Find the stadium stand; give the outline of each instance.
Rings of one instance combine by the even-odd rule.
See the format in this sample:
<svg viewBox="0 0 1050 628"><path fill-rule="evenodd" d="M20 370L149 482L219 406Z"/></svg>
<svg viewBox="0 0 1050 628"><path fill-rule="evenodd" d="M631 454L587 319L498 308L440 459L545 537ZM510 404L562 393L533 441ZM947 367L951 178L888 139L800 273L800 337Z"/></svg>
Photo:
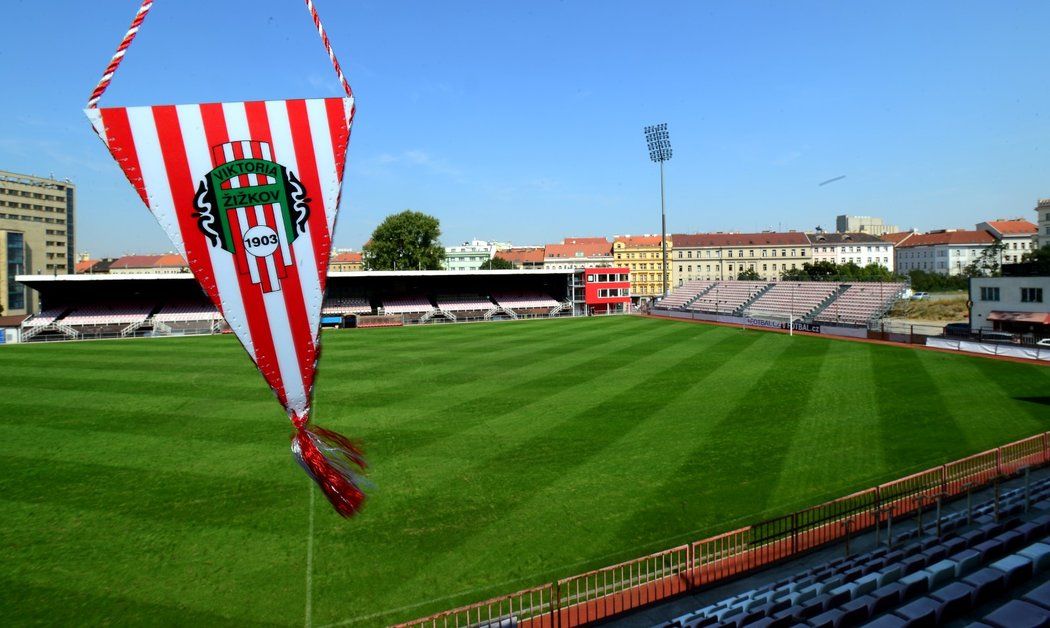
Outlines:
<svg viewBox="0 0 1050 628"><path fill-rule="evenodd" d="M474 294L475 295L440 295L435 298L438 309L451 314L456 318L480 318L497 307L491 300L483 296Z"/></svg>
<svg viewBox="0 0 1050 628"><path fill-rule="evenodd" d="M49 325L59 319L68 308L63 306L44 310L22 322L22 327L37 327Z"/></svg>
<svg viewBox="0 0 1050 628"><path fill-rule="evenodd" d="M500 307L511 311L517 316L545 316L551 313L552 309L559 307L561 303L548 295L535 292L520 292L516 293L502 292L496 292L491 295Z"/></svg>
<svg viewBox="0 0 1050 628"><path fill-rule="evenodd" d="M427 313L435 308L426 297L416 295L396 298L383 299L382 303L385 314L420 314Z"/></svg>
<svg viewBox="0 0 1050 628"><path fill-rule="evenodd" d="M156 306L152 304L133 303L115 304L97 304L78 307L63 317L61 322L68 326L98 327L120 325L127 325L145 320Z"/></svg>
<svg viewBox="0 0 1050 628"><path fill-rule="evenodd" d="M753 299L764 291L771 285L767 282L755 281L728 281L724 282L718 282L690 304L686 309L700 311L727 314L737 314Z"/></svg>
<svg viewBox="0 0 1050 628"><path fill-rule="evenodd" d="M678 309L688 305L693 300L704 293L718 282L712 281L697 280L684 283L659 302L660 307L671 309Z"/></svg>
<svg viewBox="0 0 1050 628"><path fill-rule="evenodd" d="M325 300L322 310L323 315L330 315L371 314L373 310L368 298L358 297L342 297L328 296Z"/></svg>
<svg viewBox="0 0 1050 628"><path fill-rule="evenodd" d="M964 510L948 514L920 529L916 527L897 537L890 546L879 546L854 556L833 559L698 608L657 626L668 628L805 626L835 628L863 625L877 627L940 626L983 617L983 621L969 626L1050 626L1050 542L1050 478L1031 485L1029 498L1037 504L1029 516L1023 487L1002 492L998 504L998 519L994 498L975 508L972 514ZM939 529L941 537L921 533Z"/></svg>
<svg viewBox="0 0 1050 628"><path fill-rule="evenodd" d="M782 282L773 284L771 288L760 295L749 307L752 310L787 313L797 318L802 318L811 314L819 307L830 300L839 290L839 284L819 282Z"/></svg>
<svg viewBox="0 0 1050 628"><path fill-rule="evenodd" d="M210 322L220 320L222 315L210 303L200 302L177 302L163 305L151 318L165 323L178 322L206 321Z"/></svg>
<svg viewBox="0 0 1050 628"><path fill-rule="evenodd" d="M900 297L906 287L904 283L881 283L877 284L851 284L829 304L815 316L814 320L820 322L865 325L870 321L883 315Z"/></svg>

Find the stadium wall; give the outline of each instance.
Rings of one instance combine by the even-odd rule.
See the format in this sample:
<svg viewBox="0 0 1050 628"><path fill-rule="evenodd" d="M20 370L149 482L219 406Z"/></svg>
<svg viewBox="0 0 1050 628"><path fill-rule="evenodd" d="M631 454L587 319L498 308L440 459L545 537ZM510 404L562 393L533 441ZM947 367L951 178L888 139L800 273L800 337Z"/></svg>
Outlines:
<svg viewBox="0 0 1050 628"><path fill-rule="evenodd" d="M750 327L772 327L764 322L760 324L756 321L750 321L746 318L737 316L712 314L703 312L693 312L653 309L649 315L661 317L686 320L695 320ZM824 324L796 324L795 330L827 335L868 339L868 329L861 327L849 327Z"/></svg>

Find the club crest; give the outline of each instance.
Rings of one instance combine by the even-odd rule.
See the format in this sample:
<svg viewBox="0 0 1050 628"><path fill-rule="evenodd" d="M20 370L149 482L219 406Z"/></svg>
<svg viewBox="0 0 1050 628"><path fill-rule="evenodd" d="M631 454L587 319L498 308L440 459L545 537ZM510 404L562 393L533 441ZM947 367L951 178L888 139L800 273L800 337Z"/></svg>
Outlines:
<svg viewBox="0 0 1050 628"><path fill-rule="evenodd" d="M199 183L194 198L196 225L214 247L221 248L234 256L238 272L249 277L252 283L262 287L263 293L280 291L280 280L286 277L286 268L294 263L292 244L307 227L310 201L302 184L293 172L273 160L271 146L265 141L234 141L212 146L212 159L215 166Z"/></svg>

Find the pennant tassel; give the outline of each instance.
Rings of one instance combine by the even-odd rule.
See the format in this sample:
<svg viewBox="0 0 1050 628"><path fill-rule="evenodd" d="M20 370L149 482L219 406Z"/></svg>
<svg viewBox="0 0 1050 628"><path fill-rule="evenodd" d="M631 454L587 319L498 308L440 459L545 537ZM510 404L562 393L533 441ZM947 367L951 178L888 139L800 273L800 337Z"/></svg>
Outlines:
<svg viewBox="0 0 1050 628"><path fill-rule="evenodd" d="M359 447L344 436L326 429L309 425L308 421L296 422L296 431L291 438L291 449L298 463L318 485L337 512L344 517L350 517L359 511L365 498L362 488L366 483L361 473L367 466Z"/></svg>

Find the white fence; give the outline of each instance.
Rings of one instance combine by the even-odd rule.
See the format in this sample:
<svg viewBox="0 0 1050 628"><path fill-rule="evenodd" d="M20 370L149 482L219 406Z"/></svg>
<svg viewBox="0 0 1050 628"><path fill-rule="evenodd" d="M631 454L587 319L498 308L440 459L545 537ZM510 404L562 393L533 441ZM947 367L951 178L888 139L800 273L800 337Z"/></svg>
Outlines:
<svg viewBox="0 0 1050 628"><path fill-rule="evenodd" d="M927 339L926 346L984 355L991 355L1013 357L1033 360L1050 361L1050 348L1044 348L1036 346L992 343L931 337Z"/></svg>

